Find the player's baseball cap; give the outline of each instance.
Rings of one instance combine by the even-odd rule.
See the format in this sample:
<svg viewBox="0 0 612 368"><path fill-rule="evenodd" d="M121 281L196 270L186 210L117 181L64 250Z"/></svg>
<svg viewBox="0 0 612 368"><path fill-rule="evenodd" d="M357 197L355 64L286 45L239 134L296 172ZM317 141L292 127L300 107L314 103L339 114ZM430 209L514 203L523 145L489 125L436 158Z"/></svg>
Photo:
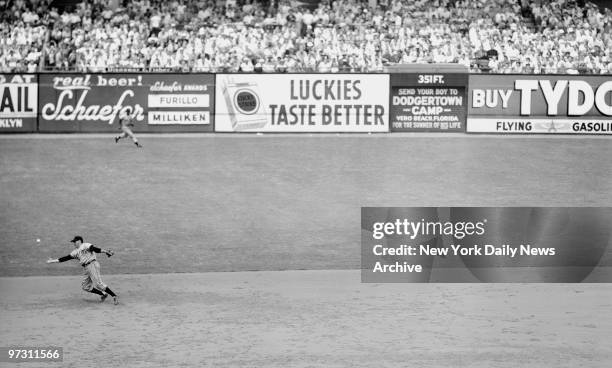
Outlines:
<svg viewBox="0 0 612 368"><path fill-rule="evenodd" d="M69 242L75 243L73 242L79 241L83 242L83 238L82 237L77 235L78 236L74 236L74 238Z"/></svg>

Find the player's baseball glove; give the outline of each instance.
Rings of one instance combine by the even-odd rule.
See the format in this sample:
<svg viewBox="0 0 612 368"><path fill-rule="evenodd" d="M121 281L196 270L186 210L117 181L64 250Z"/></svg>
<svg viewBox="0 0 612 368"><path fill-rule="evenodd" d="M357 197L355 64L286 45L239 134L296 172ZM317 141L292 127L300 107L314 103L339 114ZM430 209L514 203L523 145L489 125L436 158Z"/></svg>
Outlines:
<svg viewBox="0 0 612 368"><path fill-rule="evenodd" d="M107 249L106 253L107 257L110 257L114 255L115 254L114 250L110 249Z"/></svg>

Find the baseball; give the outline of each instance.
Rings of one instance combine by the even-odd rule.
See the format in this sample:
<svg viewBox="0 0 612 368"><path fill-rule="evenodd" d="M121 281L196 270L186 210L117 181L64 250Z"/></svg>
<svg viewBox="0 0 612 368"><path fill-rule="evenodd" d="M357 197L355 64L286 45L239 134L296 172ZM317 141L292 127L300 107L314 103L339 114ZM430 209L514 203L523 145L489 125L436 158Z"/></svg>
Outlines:
<svg viewBox="0 0 612 368"><path fill-rule="evenodd" d="M41 239L39 238L37 238L36 241L38 243L40 243Z"/></svg>

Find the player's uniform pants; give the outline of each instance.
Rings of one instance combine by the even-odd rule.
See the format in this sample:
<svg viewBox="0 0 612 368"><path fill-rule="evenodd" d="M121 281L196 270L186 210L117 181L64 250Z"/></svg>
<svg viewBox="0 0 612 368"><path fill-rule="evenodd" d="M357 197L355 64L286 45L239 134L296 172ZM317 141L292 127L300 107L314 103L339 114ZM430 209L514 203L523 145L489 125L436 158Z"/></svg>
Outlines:
<svg viewBox="0 0 612 368"><path fill-rule="evenodd" d="M121 129L122 133L123 132L120 136L121 138L125 138L129 137L135 142L138 140L130 128L126 126L122 126Z"/></svg>
<svg viewBox="0 0 612 368"><path fill-rule="evenodd" d="M107 285L103 283L100 272L100 266L97 261L93 261L84 267L84 278L82 282L82 286L83 290L90 291L94 288L99 289L97 290L103 291L106 289Z"/></svg>

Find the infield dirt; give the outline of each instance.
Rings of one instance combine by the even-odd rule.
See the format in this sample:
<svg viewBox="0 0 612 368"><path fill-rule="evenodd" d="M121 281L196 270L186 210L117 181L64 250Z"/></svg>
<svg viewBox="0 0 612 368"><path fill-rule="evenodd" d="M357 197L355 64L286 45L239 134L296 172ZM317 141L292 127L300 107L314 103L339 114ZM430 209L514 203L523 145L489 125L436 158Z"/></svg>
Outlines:
<svg viewBox="0 0 612 368"><path fill-rule="evenodd" d="M63 346L65 353L64 363L22 363L23 367L328 367L462 367L501 368L530 367L604 368L612 359L612 347L609 342L612 319L608 316L612 305L612 284L360 284L358 271L330 270L108 276L104 279L122 294L121 305L115 306L107 300L105 304L79 290L80 279L66 276L1 278L0 345Z"/></svg>

